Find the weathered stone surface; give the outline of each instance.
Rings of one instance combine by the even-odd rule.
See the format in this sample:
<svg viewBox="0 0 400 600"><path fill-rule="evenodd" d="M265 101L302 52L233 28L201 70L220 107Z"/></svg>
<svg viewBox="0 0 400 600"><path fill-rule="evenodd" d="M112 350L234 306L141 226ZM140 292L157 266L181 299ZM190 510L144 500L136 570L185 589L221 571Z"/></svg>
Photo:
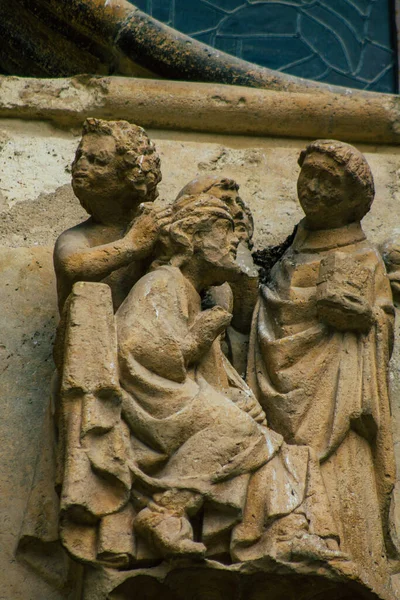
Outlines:
<svg viewBox="0 0 400 600"><path fill-rule="evenodd" d="M163 160L164 181L160 185L161 198L157 202L161 207L172 200L188 179L208 171L237 179L241 185L240 194L252 207L256 223L256 247L282 241L300 218L301 212L296 203L295 183L298 170L296 163L300 142L289 141L243 138L157 133L151 133ZM65 159L70 147L76 144L74 135L39 124L24 124L25 130L16 128L17 122L8 122L5 137L8 151L0 156L5 166L15 159L19 164L13 166L10 189L3 192L2 211L3 221L2 238L8 245L51 244L61 231L85 217L67 182L59 189L58 182L64 183ZM10 442L12 460L7 462L7 473L3 476L20 491L26 502L34 460L32 453L37 447L41 417L47 401L47 393L52 367L46 366L44 354L40 354L40 366L35 361L36 345L25 343L19 328L12 330L7 321L7 342L15 338L14 348L21 354L16 364L19 380L19 396L31 393L36 412L29 406L32 428L24 438ZM10 266L7 272L13 283L18 277L25 282L24 268L25 256L28 272L32 267L31 257L46 255L47 265L43 281L40 268L33 268L33 289L27 282L22 286L14 285L22 290L23 296L13 303L8 295L4 302L12 317L18 320L15 310L28 311L29 322L22 321L20 328L31 332L46 330L45 322L39 322L40 316L49 311L55 314L55 298L50 265L51 258L49 249L37 248L16 250L18 268ZM366 219L366 229L371 240L376 243L383 241L394 231L393 217L397 204L397 174L400 164L397 148L381 147L379 152L374 147L363 147L374 172L377 188L377 199L371 212ZM10 570L10 594L23 598L30 581L32 590L39 590L37 598L58 598L56 591L51 591L21 566L15 565ZM53 162L54 188L49 177L43 181L44 194L35 201L40 188L40 179L29 179L29 164L36 164L38 174L44 169L41 157L46 155L53 136L57 141L57 149L63 150L62 159ZM17 153L22 147L23 139L29 139L29 131L35 139L35 154L16 155L10 160L10 141L18 140ZM13 506L6 509L14 520L10 522L7 540L16 532L17 523L21 522L23 510L22 502L13 502ZM19 402L7 404L12 427L19 427L26 413ZM394 414L397 410L398 394L396 381L399 359L395 349L393 364L394 382L393 386ZM105 554L115 542L113 524L104 543ZM31 367L36 367L43 380L32 389ZM29 462L15 473L16 455L20 458L22 453ZM29 186L15 185L15 173L22 183L26 173ZM50 336L45 338L47 356L51 355ZM9 262L14 250L7 247L4 255ZM136 582L126 584L121 594L132 586L137 586ZM155 590L167 594L165 589L156 585ZM26 578L26 584L19 577L22 572ZM41 293L34 292L39 282ZM398 513L394 512L392 518L398 521ZM6 431L5 444L11 435ZM44 349L44 338L40 347Z"/></svg>
<svg viewBox="0 0 400 600"><path fill-rule="evenodd" d="M57 318L55 284L52 272L51 248L23 248L18 249L2 248L1 274L2 336L2 373L1 377L3 410L0 431L3 451L2 455L1 490L1 539L2 595L5 600L59 600L64 596L48 585L29 569L15 560L14 554L18 533L27 499L40 440L39 437L53 368L51 360L52 343L55 322ZM138 571L133 574L114 576L107 583L99 579L97 570L88 579L89 589L93 590L93 598L99 600L104 589L122 586L118 598L126 598L124 590L144 589L155 597L176 598L176 591L167 591L162 584L170 569L163 568L150 573ZM396 341L392 364L392 377L393 393L398 397L399 353L399 324L396 333ZM298 598L298 587L291 593L289 582L285 594L293 593L293 600ZM227 589L237 590L236 578L233 583L227 583ZM255 594L265 593L264 583L253 584L262 588ZM199 583L204 581L204 570L199 571ZM395 433L396 448L399 444L397 427ZM353 592L348 598L354 600L355 596ZM151 583L153 576L157 582ZM167 579L167 590L170 585Z"/></svg>
<svg viewBox="0 0 400 600"><path fill-rule="evenodd" d="M356 579L349 584L346 570L338 564L328 570L321 566L316 576L300 565L290 567L281 564L265 561L257 565L221 565L214 561L207 561L202 564L195 565L184 560L180 560L158 566L152 569L142 569L120 573L105 570L100 574L92 569L88 571L86 579L87 600L130 600L136 597L148 600L226 600L308 600L311 592L314 598L323 598L327 600L378 600L378 596L371 591L365 589L360 581Z"/></svg>
<svg viewBox="0 0 400 600"><path fill-rule="evenodd" d="M142 76L147 74L146 70L133 62L113 45L111 40L115 27L115 20L121 20L133 10L132 5L121 1L111 10L104 1L90 2L85 5L81 2L74 2L67 4L54 3L51 10L46 0L35 3L17 0L12 6L6 2L0 2L0 31L5 44L7 39L7 49L0 44L1 50L0 68L3 73L32 76L51 76L56 77L81 73L92 73L107 74L117 72L122 75L131 75ZM120 6L123 2L125 10Z"/></svg>
<svg viewBox="0 0 400 600"><path fill-rule="evenodd" d="M188 181L207 172L236 179L240 186L240 194L252 210L255 222L255 248L281 243L291 232L303 215L296 199L296 181L298 173L297 157L303 145L302 141L274 138L227 136L156 131L148 130L149 135L154 141L161 158L163 179L159 185L160 198L155 203L171 202ZM71 176L68 172L73 159L80 128L73 133L54 128L44 123L2 119L0 123L0 130L6 142L0 149L0 164L2 171L1 194L0 244L8 246L52 245L61 232L84 218L86 214L77 201L68 182ZM394 146L374 146L360 145L359 149L365 154L374 174L376 198L371 211L364 220L364 228L374 244L381 244L399 229L393 219L399 200L400 150ZM25 151L26 140L35 141L30 152ZM40 176L44 168L52 174L50 178ZM23 154L13 156L14 148ZM33 171L38 177L32 178Z"/></svg>
<svg viewBox="0 0 400 600"><path fill-rule="evenodd" d="M72 168L72 188L91 218L61 234L54 251L61 322L56 348L58 384L54 389L58 476L47 473L60 487L60 500L44 496L27 510L32 538L43 544L58 539L73 561L86 565L85 600L96 593L108 598L126 589L126 585L92 592L89 566L127 570L166 559L216 560L225 580L205 584L222 597L229 571L223 564L243 564L266 579L279 599L283 593L280 581L272 576L277 565L293 575L290 591L297 589L306 573L309 587L344 598L350 594L392 599L390 558L398 557L389 525L389 507L395 479L388 392L386 383L394 309L382 260L366 240L359 221L369 211L374 195L373 177L365 158L352 146L330 140L314 141L301 154L297 192L306 217L299 226L292 245L271 272L271 285L263 284L251 336L247 385L221 353L220 337L231 322L235 301L245 304L234 288L244 274L236 259L238 244L250 245L253 232L252 214L239 196L236 181L212 175L195 178L181 190L160 222L151 203L147 213L136 212L139 199L155 200L160 162L145 133L125 121L108 122L87 118ZM149 256L152 266L122 291L123 268L130 269ZM202 307L201 296L231 281L232 291L220 289L213 307ZM51 536L40 526L46 502L53 504ZM139 579L135 575L129 579L132 594ZM116 302L115 289L124 292Z"/></svg>
<svg viewBox="0 0 400 600"><path fill-rule="evenodd" d="M275 562L294 575L308 574L307 585L328 591L333 583L344 598L356 583L369 594L355 564L338 550L338 539L316 460L307 448L282 445L282 438L266 427L264 415L248 387L222 357L218 337L232 317L221 305L201 312L199 292L207 286L238 278L239 268L234 259L239 239L233 227L239 206L221 190L221 198L205 193L181 196L173 205L171 220L163 232L158 266L136 284L116 313L120 391L115 381L116 362L111 295L105 284L76 282L65 308L64 360L60 372L60 439L63 451L60 536L71 557L95 566L130 567L163 558L193 558L230 556L233 562L248 562L255 574L260 569L256 560L267 560L266 574L273 574ZM206 586L220 596L230 594L229 571L223 567L223 580L216 582L208 578ZM93 598L95 593L108 599L122 590L104 588L93 592L90 581L85 581L83 598ZM203 508L205 516L196 524L196 542L192 523ZM278 597L283 593L274 576L270 581ZM107 344L106 352L95 351L102 342ZM383 598L391 598L389 589L379 595ZM198 592L200 598L206 597L206 588ZM190 374L192 364L200 375ZM130 592L134 594L136 577Z"/></svg>
<svg viewBox="0 0 400 600"><path fill-rule="evenodd" d="M376 144L398 143L400 138L399 115L399 96L336 88L324 90L309 88L292 92L227 85L114 77L92 77L84 75L68 79L35 79L11 77L0 77L0 117L50 120L58 124L80 126L87 116L112 119L126 119L148 128L244 135L316 138L321 137Z"/></svg>
<svg viewBox="0 0 400 600"><path fill-rule="evenodd" d="M15 551L37 459L44 412L49 400L50 383L54 367L52 357L52 343L58 317L57 312L51 247L13 249L2 247L0 251L0 294L1 316L0 339L0 378L1 400L0 442L1 452L0 489L0 528L1 582L0 597L6 600L58 600L66 596L48 585L28 568L16 560Z"/></svg>

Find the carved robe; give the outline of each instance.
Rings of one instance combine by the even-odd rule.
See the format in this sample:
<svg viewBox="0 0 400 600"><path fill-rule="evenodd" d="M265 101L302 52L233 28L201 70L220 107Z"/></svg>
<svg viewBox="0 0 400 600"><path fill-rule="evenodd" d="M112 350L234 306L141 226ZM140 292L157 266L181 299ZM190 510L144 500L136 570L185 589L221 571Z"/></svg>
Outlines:
<svg viewBox="0 0 400 600"><path fill-rule="evenodd" d="M272 270L269 283L262 286L259 301L254 314L247 380L265 410L270 427L282 434L289 444L309 444L319 455L323 476L344 549L368 571L378 577L381 569L385 572L385 539L390 550L388 518L390 498L394 480L394 463L387 379L387 369L392 346L393 308L389 283L379 254L367 241L359 223L328 231L308 231L301 222L292 245ZM364 289L358 292L368 304L373 318L361 333L346 327L337 328L323 321L317 305L321 261L334 259L333 254L351 267L335 291L345 299L353 284L351 271L353 267L366 274Z"/></svg>
<svg viewBox="0 0 400 600"><path fill-rule="evenodd" d="M338 538L317 463L309 447L287 447L280 435L259 424L241 408L253 394L223 356L218 339L199 363L188 369L185 365L183 347L192 322L201 311L200 296L176 267L163 266L143 277L133 288L114 318L110 290L102 283L76 283L69 300L61 390L59 451L61 464L60 535L63 545L74 558L88 563L125 568L155 557L135 533L134 516L157 493L179 489L201 495L204 513L201 537L211 556L228 552L232 528L240 522L245 509L252 474L262 470L262 489L256 490L261 499L262 519L273 525L284 515L302 515L309 524L309 532L324 538ZM256 547L235 552L236 560L259 558L268 553L273 537L268 530ZM46 540L37 529L31 537ZM115 320L118 333L118 354L116 344Z"/></svg>
<svg viewBox="0 0 400 600"><path fill-rule="evenodd" d="M194 490L203 494L206 507L202 539L206 544L212 528L207 517L207 508L236 513L236 523L244 510L250 474L268 463L269 481L262 493L265 500L266 521L292 512L302 504L312 524L312 531L327 537L336 537L324 489L307 448L289 449L273 431L259 425L231 399L251 396L250 390L222 354L218 339L199 363L187 369L183 355L183 347L191 325L201 310L201 297L176 267L164 266L147 275L134 287L116 315L118 329L120 380L124 390L123 415L135 439L143 443L142 449L135 447L136 464L147 476L141 481L154 489L177 488ZM315 494L317 487L320 504L306 507L308 495ZM152 466L152 460L161 464L159 468ZM148 476L155 471L152 484ZM140 489L141 475L137 474Z"/></svg>
<svg viewBox="0 0 400 600"><path fill-rule="evenodd" d="M205 514L201 538L209 549L240 520L246 503L249 480L252 473L263 467L267 483L261 491L266 522L301 509L311 524L311 532L326 537L337 537L318 470L308 448L287 448L281 436L258 424L230 399L234 396L242 401L252 393L223 356L218 339L199 363L188 369L183 358L183 346L191 324L201 311L200 296L176 267L163 266L144 276L134 287L116 314L121 404L112 401L113 378L107 371L110 360L99 355L106 367L94 382L97 391L93 395L87 384L79 417L74 416L77 408L68 409L68 394L65 395L66 465L61 502L63 518L61 528L63 542L70 552L83 560L121 565L148 557L138 545L132 527L133 508L141 499L172 489L183 489L202 495ZM74 427L80 423L81 430L74 434ZM262 544L258 555L266 553ZM101 386L108 390L105 398ZM94 351L88 354L96 360ZM74 370L79 373L80 363ZM81 376L85 377L85 364Z"/></svg>
<svg viewBox="0 0 400 600"><path fill-rule="evenodd" d="M217 342L200 364L188 369L185 364L183 348L190 326L201 310L200 297L191 285L176 268L164 266L146 275L134 288L116 314L118 333L120 376L121 385L124 390L123 413L134 435L151 449L152 457L147 460L163 465L157 475L158 486L186 488L208 492L214 484L260 467L274 455L282 443L281 437L273 434L265 444L265 430L220 392L230 388L225 364ZM146 457L138 461L146 473ZM247 387L242 384L244 394Z"/></svg>

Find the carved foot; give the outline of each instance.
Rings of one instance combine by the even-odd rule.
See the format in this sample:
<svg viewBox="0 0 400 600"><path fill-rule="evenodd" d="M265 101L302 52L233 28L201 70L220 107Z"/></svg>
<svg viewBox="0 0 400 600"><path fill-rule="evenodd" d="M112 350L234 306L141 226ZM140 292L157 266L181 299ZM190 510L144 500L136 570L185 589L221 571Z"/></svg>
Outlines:
<svg viewBox="0 0 400 600"><path fill-rule="evenodd" d="M233 530L230 549L232 560L236 562L243 562L260 559L268 556L282 562L289 563L310 563L318 561L350 561L349 557L340 551L339 544L335 536L324 538L309 532L308 523L303 514L292 513L276 521L260 536L259 528L249 524L241 523Z"/></svg>
<svg viewBox="0 0 400 600"><path fill-rule="evenodd" d="M346 561L350 560L348 556L339 550L339 547L336 541L332 539L326 540L316 535L309 534L305 534L300 537L296 538L289 541L277 542L276 549L276 554L277 558L290 562L317 561L341 560Z"/></svg>
<svg viewBox="0 0 400 600"><path fill-rule="evenodd" d="M240 523L240 524L236 526L232 534L232 539L231 543L235 548L242 547L248 547L258 542L262 536L262 532L258 526L244 523Z"/></svg>
<svg viewBox="0 0 400 600"><path fill-rule="evenodd" d="M203 558L207 548L201 543L193 542L193 530L187 518L166 512L154 512L148 508L144 508L136 518L134 524L137 532L142 535L165 557L180 557Z"/></svg>

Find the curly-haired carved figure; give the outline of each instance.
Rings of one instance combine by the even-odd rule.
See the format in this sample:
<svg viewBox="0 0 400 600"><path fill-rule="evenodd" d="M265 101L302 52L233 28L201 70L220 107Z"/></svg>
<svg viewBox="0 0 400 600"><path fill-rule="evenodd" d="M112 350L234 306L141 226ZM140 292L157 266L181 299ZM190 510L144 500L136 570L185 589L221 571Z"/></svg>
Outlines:
<svg viewBox="0 0 400 600"><path fill-rule="evenodd" d="M305 214L291 246L272 270L270 282L262 286L254 318L247 379L264 409L270 426L282 434L288 443L310 445L318 453L323 476L345 551L360 565L367 579L383 582L388 578L387 556L394 552L389 534L388 515L395 473L387 379L387 369L392 347L394 310L389 282L379 253L366 239L359 220L369 211L374 197L374 186L371 171L363 155L350 145L332 140L319 140L308 145L299 158L298 197Z"/></svg>
<svg viewBox="0 0 400 600"><path fill-rule="evenodd" d="M149 263L148 258L154 246L162 216L148 206L142 207L140 203L152 203L158 195L157 184L161 181L160 160L153 143L142 128L124 121L106 121L88 117L84 123L81 139L72 166L72 187L83 208L89 213L90 219L66 231L58 238L53 256L56 271L60 312L75 281L104 281L110 285L116 309L133 285L146 270Z"/></svg>

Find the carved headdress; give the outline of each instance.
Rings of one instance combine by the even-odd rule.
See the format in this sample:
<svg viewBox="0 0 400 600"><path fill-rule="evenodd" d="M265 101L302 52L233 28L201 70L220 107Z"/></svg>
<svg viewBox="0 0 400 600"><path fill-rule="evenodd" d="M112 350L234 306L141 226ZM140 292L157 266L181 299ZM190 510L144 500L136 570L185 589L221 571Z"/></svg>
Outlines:
<svg viewBox="0 0 400 600"><path fill-rule="evenodd" d="M172 204L171 211L171 217L168 224L165 225L160 233L160 257L152 266L169 263L172 257L177 257L173 264L181 266L192 256L194 250L193 243L193 238L196 232L208 227L217 219L225 219L230 221L234 227L234 220L228 207L224 201L209 194L203 193L193 195L185 195L181 196Z"/></svg>
<svg viewBox="0 0 400 600"><path fill-rule="evenodd" d="M241 222L246 229L247 243L250 244L254 233L254 223L252 214L249 208L239 195L239 185L232 179L218 175L212 175L208 174L195 178L183 187L177 196L176 201L186 195L191 196L208 193L224 201L236 223Z"/></svg>

